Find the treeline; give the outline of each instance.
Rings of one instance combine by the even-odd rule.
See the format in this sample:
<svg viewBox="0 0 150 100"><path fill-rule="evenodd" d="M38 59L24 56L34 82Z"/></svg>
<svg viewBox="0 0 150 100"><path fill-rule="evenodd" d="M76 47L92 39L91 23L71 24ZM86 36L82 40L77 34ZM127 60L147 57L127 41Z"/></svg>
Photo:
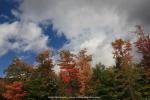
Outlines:
<svg viewBox="0 0 150 100"><path fill-rule="evenodd" d="M0 80L0 100L51 100L47 97L57 96L62 97L76 96L75 97L89 96L94 97L100 97L100 100L150 100L150 37L148 33L144 32L140 26L137 26L137 31L134 33L138 35L136 42L130 44L130 41L121 39L117 39L111 44L113 48L113 53L115 61L115 65L110 67L106 67L106 66L100 63L96 64L96 66L91 66L92 56L88 54L86 49L80 50L78 54L74 54L67 50L64 50L59 53L60 56L58 61L55 64L52 58L52 51L49 49L44 51L37 55L36 60L37 63L32 65L25 62L19 58L15 58L5 71L5 77ZM136 52L143 56L139 63L133 63L133 57L131 54L132 46L137 48ZM61 71L57 74L54 70L54 66L59 66ZM53 100L57 99L52 99Z"/></svg>

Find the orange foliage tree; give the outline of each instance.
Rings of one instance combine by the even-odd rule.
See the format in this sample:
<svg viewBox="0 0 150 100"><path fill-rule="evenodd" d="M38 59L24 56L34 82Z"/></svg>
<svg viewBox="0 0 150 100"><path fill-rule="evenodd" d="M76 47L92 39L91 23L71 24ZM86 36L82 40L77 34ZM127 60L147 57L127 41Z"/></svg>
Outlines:
<svg viewBox="0 0 150 100"><path fill-rule="evenodd" d="M1 95L5 96L3 97L9 100L22 100L25 95L26 97L26 93L22 90L23 86L23 83L21 82L14 82L11 84L6 85L6 91Z"/></svg>
<svg viewBox="0 0 150 100"><path fill-rule="evenodd" d="M1 79L0 80L0 99L4 98L2 96L2 94L5 90L5 85L6 85L4 81Z"/></svg>
<svg viewBox="0 0 150 100"><path fill-rule="evenodd" d="M37 70L39 77L46 77L44 76L48 77L52 77L56 75L55 74L53 70L54 65L53 62L52 58L51 57L52 50L50 49L49 49L42 51L36 58L36 59L39 64L36 66L38 67Z"/></svg>
<svg viewBox="0 0 150 100"><path fill-rule="evenodd" d="M125 41L121 39L116 39L113 43L112 41L112 46L114 50L113 53L114 56L113 57L116 61L116 68L120 69L123 63L123 61L127 63L131 61L132 56L130 55L131 47L131 43L129 41Z"/></svg>
<svg viewBox="0 0 150 100"><path fill-rule="evenodd" d="M92 70L91 66L92 56L90 55L85 54L87 53L86 49L84 49L80 51L77 57L77 64L79 67L79 74L80 88L80 94L78 95L84 96L85 95L85 91L88 87L88 83L90 80L92 76Z"/></svg>

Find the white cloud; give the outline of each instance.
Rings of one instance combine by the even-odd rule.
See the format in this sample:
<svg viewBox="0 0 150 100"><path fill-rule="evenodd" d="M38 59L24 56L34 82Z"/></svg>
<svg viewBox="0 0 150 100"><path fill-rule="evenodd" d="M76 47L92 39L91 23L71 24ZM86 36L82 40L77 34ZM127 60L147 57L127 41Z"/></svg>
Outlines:
<svg viewBox="0 0 150 100"><path fill-rule="evenodd" d="M21 19L27 21L32 21L36 23L40 23L48 19L49 19L53 22L54 28L58 30L58 34L62 32L64 33L66 37L70 40L70 43L65 45L63 48L66 48L71 50L75 52L79 51L82 48L86 47L93 56L93 59L94 63L97 62L101 61L103 63L107 65L112 65L113 63L112 52L111 43L115 38L120 37L126 37L125 33L128 28L135 24L129 24L128 22L128 27L126 27L126 22L127 16L123 15L125 14L119 15L116 4L116 2L111 2L107 0L24 0L20 8L22 12ZM119 0L116 0L118 5L120 3Z"/></svg>
<svg viewBox="0 0 150 100"><path fill-rule="evenodd" d="M40 27L34 23L30 22L24 22L26 23L19 22L15 21L17 22L9 23L0 24L0 55L6 54L5 53L9 50L14 50L23 51L27 51L31 50L38 51L44 49L48 48L47 47L47 43L48 37L43 34L42 35L42 31Z"/></svg>

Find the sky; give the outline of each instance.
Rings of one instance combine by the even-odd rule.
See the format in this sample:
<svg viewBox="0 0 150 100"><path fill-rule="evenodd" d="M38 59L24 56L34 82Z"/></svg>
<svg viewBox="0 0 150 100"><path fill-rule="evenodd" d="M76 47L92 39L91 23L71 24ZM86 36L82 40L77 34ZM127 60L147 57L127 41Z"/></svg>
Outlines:
<svg viewBox="0 0 150 100"><path fill-rule="evenodd" d="M111 42L118 38L122 38L124 39L133 41L135 39L135 35L129 33L134 30L134 25L143 25L146 31L150 31L150 0L0 0L0 75L3 75L3 71L11 62L13 58L18 56L29 63L35 63L35 59L36 54L43 50L48 48L52 48L56 51L67 49L75 53L76 53L83 48L87 48L89 54L93 54L93 64L100 62L108 66L113 65L114 61L112 55L112 51Z"/></svg>

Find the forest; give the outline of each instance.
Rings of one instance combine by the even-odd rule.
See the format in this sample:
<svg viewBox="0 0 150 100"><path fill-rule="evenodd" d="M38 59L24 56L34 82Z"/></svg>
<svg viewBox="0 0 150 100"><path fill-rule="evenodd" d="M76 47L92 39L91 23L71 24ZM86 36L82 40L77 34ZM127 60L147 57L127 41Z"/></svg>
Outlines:
<svg viewBox="0 0 150 100"><path fill-rule="evenodd" d="M59 54L59 59L57 63L53 61L52 56L53 52L52 49L48 49L41 52L36 56L36 64L29 64L24 61L18 57L14 58L12 62L4 71L4 77L0 78L0 100L59 100L61 99L55 98L50 97L66 97L60 100L77 100L74 98L68 98L71 97L81 97L82 99L80 100L150 100L150 38L149 33L145 32L140 26L137 26L137 30L133 33L137 35L136 41L133 44L131 41L120 38L117 39L111 43L113 50L112 54L115 61L115 65L111 66L106 66L101 63L97 63L94 67L92 64L92 55L88 54L88 50L83 48L76 55L68 50L62 50ZM136 53L142 56L140 62L133 62L133 56L131 53L133 47L136 48ZM55 66L59 66L60 72L55 72L54 69ZM82 98L83 97L93 97L93 98ZM94 98L95 97L100 97L98 98Z"/></svg>

